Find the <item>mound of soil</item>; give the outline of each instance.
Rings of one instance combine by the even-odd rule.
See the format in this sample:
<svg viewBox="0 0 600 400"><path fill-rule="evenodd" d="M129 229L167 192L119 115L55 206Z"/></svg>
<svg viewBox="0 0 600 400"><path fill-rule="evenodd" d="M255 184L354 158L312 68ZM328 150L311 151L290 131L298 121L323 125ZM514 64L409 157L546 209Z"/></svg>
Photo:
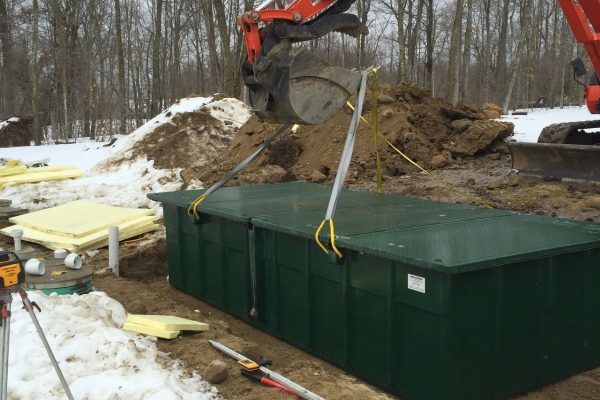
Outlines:
<svg viewBox="0 0 600 400"><path fill-rule="evenodd" d="M188 112L175 115L170 122L158 126L152 133L145 136L132 147L132 160L145 155L148 160L154 160L154 168L163 169L188 168L203 162L206 158L223 151L231 141L234 131L205 111L201 110L200 112Z"/></svg>
<svg viewBox="0 0 600 400"><path fill-rule="evenodd" d="M513 124L490 120L478 107L469 105L456 107L440 99L432 97L430 93L414 85L404 83L396 86L381 88L379 95L378 121L380 134L415 161L430 169L443 168L465 158L506 151L503 140L513 133ZM287 135L279 139L253 164L236 179L237 184L272 183L293 180L305 180L317 182L330 181L334 178L352 114L350 109L341 111L325 123L317 126L302 126L297 133ZM212 168L186 170L187 178L199 179L206 184L214 183L260 146L279 126L262 122L254 115L239 131L224 154L214 162ZM367 124L361 123L358 130L352 163L348 177L349 182L372 179L375 174L375 150L371 130ZM416 170L380 138L377 143L385 176L400 176ZM370 101L366 100L364 118L371 121Z"/></svg>
<svg viewBox="0 0 600 400"><path fill-rule="evenodd" d="M110 170L117 166L126 165L141 159L152 161L154 169L184 172L186 168L196 167L200 168L209 163L224 152L237 132L242 123L230 118L236 116L232 110L239 108L246 112L245 107L239 100L226 98L222 99L215 100L194 111L178 112L174 115L169 109L134 132L129 136L124 146L117 152L97 165L95 169L100 172ZM246 121L248 115L241 115L239 120Z"/></svg>
<svg viewBox="0 0 600 400"><path fill-rule="evenodd" d="M14 117L0 123L0 147L10 147L29 146L32 140L33 134L33 116L25 116L23 117Z"/></svg>

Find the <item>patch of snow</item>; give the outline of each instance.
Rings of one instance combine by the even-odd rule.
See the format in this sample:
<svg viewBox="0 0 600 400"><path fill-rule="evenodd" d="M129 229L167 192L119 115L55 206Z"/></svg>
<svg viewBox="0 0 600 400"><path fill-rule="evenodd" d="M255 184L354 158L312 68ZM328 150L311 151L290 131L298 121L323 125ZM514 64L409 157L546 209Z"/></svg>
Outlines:
<svg viewBox="0 0 600 400"><path fill-rule="evenodd" d="M1 130L12 122L18 122L19 120L20 119L16 117L12 117L4 121L0 121L0 130Z"/></svg>
<svg viewBox="0 0 600 400"><path fill-rule="evenodd" d="M85 199L104 204L118 206L139 208L158 207L157 203L148 199L145 194L153 192L173 191L181 189L182 185L178 170L162 170L153 168L153 162L142 159L139 159L132 163L123 165L107 173L89 174L80 179L9 186L0 191L0 197L11 199L16 206L32 210L50 207L81 199Z"/></svg>
<svg viewBox="0 0 600 400"><path fill-rule="evenodd" d="M557 108L553 109L533 109L527 110L529 115L510 115L502 117L502 121L512 122L515 126L515 134L513 138L518 141L525 142L536 142L541 132L546 126L558 123L594 120L598 119L597 115L590 114L586 107L566 107L562 109Z"/></svg>
<svg viewBox="0 0 600 400"><path fill-rule="evenodd" d="M104 147L106 143L93 141L88 138L77 143L69 144L33 146L29 146L6 148L0 148L0 158L12 159L16 159L26 163L32 163L40 161L46 162L50 165L74 165L86 172L95 165L109 156L121 150L127 136L123 135L117 135L118 140L111 147Z"/></svg>
<svg viewBox="0 0 600 400"><path fill-rule="evenodd" d="M125 152L129 150L140 140L160 126L171 121L174 116L181 113L198 111L203 106L212 101L212 97L191 97L182 99L159 114L125 137L124 142L120 144L120 152Z"/></svg>
<svg viewBox="0 0 600 400"><path fill-rule="evenodd" d="M239 100L229 98L213 101L213 97L190 97L179 101L146 123L129 135L119 136L117 141L110 147L104 147L104 144L89 140L72 144L17 147L0 149L0 158L17 159L26 162L44 161L51 165L76 165L86 173L81 179L53 182L45 182L8 187L0 190L0 198L12 199L15 206L32 209L37 209L49 207L80 199L86 199L105 204L130 207L158 207L158 203L149 200L145 196L151 192L172 191L181 189L183 183L179 174L182 169L162 170L154 167L154 162L142 157L123 163L117 161L123 160L131 151L135 144L160 126L171 121L174 116L181 113L197 111L205 107L212 116L237 129L250 117L250 110ZM200 182L193 186L201 186Z"/></svg>
<svg viewBox="0 0 600 400"><path fill-rule="evenodd" d="M239 129L250 118L251 114L250 110L244 103L232 98L226 98L221 100L210 103L207 107L211 115L218 120L231 122L233 127Z"/></svg>
<svg viewBox="0 0 600 400"><path fill-rule="evenodd" d="M94 292L84 295L59 296L30 292L29 297L38 303L43 312L36 314L64 375L75 398L100 400L119 399L171 399L212 400L218 398L217 390L195 373L188 377L179 362L173 360L157 350L156 339L124 331L120 329L126 318L126 312L121 304L101 292ZM8 385L9 398L37 400L61 400L66 397L28 313L14 305L11 321Z"/></svg>

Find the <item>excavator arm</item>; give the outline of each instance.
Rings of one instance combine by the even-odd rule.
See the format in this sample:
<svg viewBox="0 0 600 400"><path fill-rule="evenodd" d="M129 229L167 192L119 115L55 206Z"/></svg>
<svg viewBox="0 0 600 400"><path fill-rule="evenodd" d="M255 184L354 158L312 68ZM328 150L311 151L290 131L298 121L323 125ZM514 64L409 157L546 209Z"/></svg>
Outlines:
<svg viewBox="0 0 600 400"><path fill-rule="evenodd" d="M600 84L598 80L598 73L600 73L600 0L559 0L562 9L572 30L576 40L584 46L587 52L595 71L590 74L590 78L584 94L589 111L593 114L600 114Z"/></svg>
<svg viewBox="0 0 600 400"><path fill-rule="evenodd" d="M294 46L295 43L315 39L335 31L355 36L368 31L355 15L345 13L356 0L296 0L283 8L277 8L276 2L267 0L255 9L247 11L238 18L237 22L243 31L247 49L247 56L242 67L242 76L249 91L249 99L254 112L265 121L278 123L321 124L341 109L349 97L357 91L361 73L330 65L302 46Z"/></svg>
<svg viewBox="0 0 600 400"><path fill-rule="evenodd" d="M600 120L577 122L567 122L548 126L542 130L537 143L524 143L520 142L508 143L511 151L513 169L529 174L600 181ZM600 81L598 77L600 73L600 0L558 0L577 41L583 45L587 52L594 69L588 73L583 62L579 59L572 61L576 79L584 87L584 96L587 107L592 114L600 114ZM587 75L587 82L581 82L577 79Z"/></svg>

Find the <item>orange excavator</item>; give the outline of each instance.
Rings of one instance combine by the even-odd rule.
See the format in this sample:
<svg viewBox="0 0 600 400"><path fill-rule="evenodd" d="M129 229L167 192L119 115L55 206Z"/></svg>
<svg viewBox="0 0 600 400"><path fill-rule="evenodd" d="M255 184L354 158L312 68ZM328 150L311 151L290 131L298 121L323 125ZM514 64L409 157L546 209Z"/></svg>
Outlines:
<svg viewBox="0 0 600 400"><path fill-rule="evenodd" d="M600 180L600 132L594 130L600 127L600 119L591 121L559 123L544 128L538 139L538 143L509 143L513 162L513 168L523 173L556 177L592 180ZM594 69L587 71L584 62L579 58L571 62L575 80L584 87L584 96L589 112L593 114L600 114L600 0L558 0L577 41L583 45Z"/></svg>
<svg viewBox="0 0 600 400"><path fill-rule="evenodd" d="M356 15L345 13L356 0L296 0L282 7L282 1L267 0L254 9L243 13L236 21L243 31L247 49L247 56L242 67L242 76L249 91L249 98L253 111L262 119L268 122L290 124L319 124L326 121L343 107L349 97L357 92L361 81L361 73L330 65L302 46L293 46L297 43L313 40L335 31L354 36L368 33L366 26L360 22Z"/></svg>

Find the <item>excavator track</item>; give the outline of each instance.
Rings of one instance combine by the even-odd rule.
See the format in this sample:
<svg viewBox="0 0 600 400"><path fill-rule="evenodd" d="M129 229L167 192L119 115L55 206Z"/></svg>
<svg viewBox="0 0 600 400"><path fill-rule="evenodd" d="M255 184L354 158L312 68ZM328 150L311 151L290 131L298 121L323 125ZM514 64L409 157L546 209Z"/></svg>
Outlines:
<svg viewBox="0 0 600 400"><path fill-rule="evenodd" d="M586 132L585 129L591 129L600 128L600 120L594 120L592 121L587 121L563 123L550 125L543 129L543 130L538 138L538 143L572 144L585 145L600 145L600 132Z"/></svg>
<svg viewBox="0 0 600 400"><path fill-rule="evenodd" d="M554 124L544 128L538 139L538 143L513 142L508 144L511 152L513 169L525 174L549 176L553 177L592 180L600 180L600 131L585 131L600 128L600 120Z"/></svg>

